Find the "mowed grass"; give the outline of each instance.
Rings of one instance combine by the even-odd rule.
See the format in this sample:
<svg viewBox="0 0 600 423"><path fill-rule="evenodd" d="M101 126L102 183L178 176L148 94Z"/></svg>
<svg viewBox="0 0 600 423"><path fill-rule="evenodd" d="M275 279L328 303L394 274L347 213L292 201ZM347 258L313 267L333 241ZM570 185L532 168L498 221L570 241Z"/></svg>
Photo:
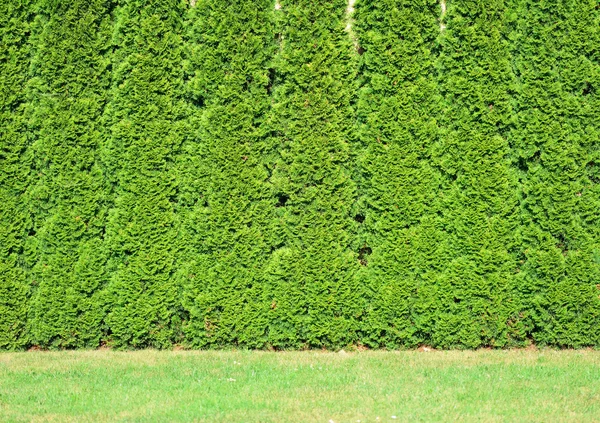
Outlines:
<svg viewBox="0 0 600 423"><path fill-rule="evenodd" d="M237 351L215 352L159 351L118 352L104 351L0 353L0 422L179 422L188 421L211 422L323 422L462 421L502 422L513 421L544 422L567 422L600 421L600 352L588 350L575 351L529 350L500 351L362 352L345 353L305 352L251 352Z"/></svg>

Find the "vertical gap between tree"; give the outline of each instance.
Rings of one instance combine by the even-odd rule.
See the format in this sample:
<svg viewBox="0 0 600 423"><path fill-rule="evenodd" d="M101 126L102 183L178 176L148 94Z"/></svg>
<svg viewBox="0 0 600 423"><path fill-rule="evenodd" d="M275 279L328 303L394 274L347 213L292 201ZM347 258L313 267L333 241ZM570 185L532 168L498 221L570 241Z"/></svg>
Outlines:
<svg viewBox="0 0 600 423"><path fill-rule="evenodd" d="M353 43L356 50L358 51L360 47L359 46L358 41L354 33L352 28L353 20L353 14L355 10L354 6L356 0L348 0L348 4L346 10L346 25L345 29L348 33Z"/></svg>
<svg viewBox="0 0 600 423"><path fill-rule="evenodd" d="M440 32L443 32L446 28L446 24L445 26L444 20L446 13L447 7L446 0L440 0L441 15L440 18Z"/></svg>

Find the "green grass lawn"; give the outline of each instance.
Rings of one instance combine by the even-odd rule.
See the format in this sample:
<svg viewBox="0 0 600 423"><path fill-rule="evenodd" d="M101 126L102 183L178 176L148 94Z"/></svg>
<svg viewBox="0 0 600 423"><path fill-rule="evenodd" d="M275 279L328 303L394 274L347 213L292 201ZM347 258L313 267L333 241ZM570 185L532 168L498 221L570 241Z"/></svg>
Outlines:
<svg viewBox="0 0 600 423"><path fill-rule="evenodd" d="M158 351L116 352L104 350L75 352L36 352L0 354L0 422L101 422L108 421L139 422L198 421L205 422L386 422L399 421L566 422L600 421L600 352L587 350L577 351L490 351L325 353L321 352L216 352Z"/></svg>

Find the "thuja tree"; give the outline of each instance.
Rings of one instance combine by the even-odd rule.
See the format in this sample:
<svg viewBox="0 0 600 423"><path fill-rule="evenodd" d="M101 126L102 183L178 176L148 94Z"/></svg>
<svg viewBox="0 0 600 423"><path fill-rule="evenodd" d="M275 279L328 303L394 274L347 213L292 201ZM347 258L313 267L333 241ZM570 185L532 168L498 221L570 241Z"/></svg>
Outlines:
<svg viewBox="0 0 600 423"><path fill-rule="evenodd" d="M195 186L184 198L192 207L185 220L185 230L189 235L188 266L183 276L186 281L184 299L191 320L185 330L189 341L194 346L240 345L260 348L265 345L267 311L269 306L263 297L264 267L271 251L271 229L276 203L269 178L273 168L272 140L268 122L273 71L269 67L274 47L273 18L273 2L269 0L253 2L231 2L223 0L202 0L191 10L189 32L189 63L190 69L189 94L197 119L197 137L186 144L185 154L194 156L190 163L196 163L196 171L189 174L185 186Z"/></svg>
<svg viewBox="0 0 600 423"><path fill-rule="evenodd" d="M358 251L352 236L356 226L352 212L356 194L355 184L351 179L353 111L352 104L357 54L346 30L346 1L287 0L278 2L278 38L280 46L276 62L277 77L274 93L273 120L279 145L279 156L271 178L277 198L275 215L277 244L269 263L267 294L269 301L269 343L275 347L332 346L357 341L364 293L362 288L353 276L359 266Z"/></svg>
<svg viewBox="0 0 600 423"><path fill-rule="evenodd" d="M182 32L187 3L179 0L124 0L115 12L116 20L113 33L112 80L111 100L106 112L106 121L111 133L103 154L108 176L113 187L114 203L109 215L106 237L110 253L108 268L110 275L107 297L109 310L106 322L110 335L109 341L112 345L139 347L148 346L165 347L179 340L183 313L180 304L180 291L174 272L174 260L181 247L175 210L177 195L177 174L174 160L186 134L186 106L183 100L183 53Z"/></svg>
<svg viewBox="0 0 600 423"><path fill-rule="evenodd" d="M107 184L98 158L104 130L100 120L106 101L109 82L107 67L111 24L110 13L112 6L110 0L60 2L39 0L36 4L36 19L33 26L31 76L28 90L31 104L30 129L33 139L35 183L32 187L30 205L35 216L34 233L36 261L32 274L33 292L29 312L30 343L46 347L93 347L99 344L104 313L100 296L106 280L106 254L103 238L106 216Z"/></svg>
<svg viewBox="0 0 600 423"><path fill-rule="evenodd" d="M416 310L419 317L417 327L433 345L443 347L476 347L481 345L502 346L521 340L525 330L513 292L514 280L518 271L519 225L517 176L511 162L507 134L512 124L510 93L513 80L507 39L510 29L509 11L505 0L484 1L454 0L448 3L447 14L442 17L440 55L438 63L438 86L443 98L440 140L434 149L433 158L445 177L439 199L444 236L436 253L438 263L443 263L435 278L427 279L419 288Z"/></svg>
<svg viewBox="0 0 600 423"><path fill-rule="evenodd" d="M25 88L28 73L30 48L28 40L31 9L28 1L8 0L0 3L0 349L15 349L23 346L26 341L24 335L29 287L27 276L27 270L30 265L27 261L26 248L26 240L32 225L26 193L30 180L31 158L25 113L26 101Z"/></svg>
<svg viewBox="0 0 600 423"><path fill-rule="evenodd" d="M447 262L440 249L444 244L443 223L438 215L441 175L432 158L432 151L438 139L438 117L441 111L439 96L436 89L435 63L440 11L438 0L404 1L392 0L384 1L365 0L358 2L353 27L361 53L360 68L361 86L358 105L357 133L360 140L357 177L361 196L356 216L361 224L359 245L362 250L360 280L369 291L362 342L373 347L414 346L423 341L425 335L417 331L420 316L414 308L420 285L424 283L434 284Z"/></svg>
<svg viewBox="0 0 600 423"><path fill-rule="evenodd" d="M596 0L560 0L545 2L523 0L513 2L513 12L518 16L512 41L512 52L515 71L519 81L515 97L516 127L512 134L515 163L522 173L523 263L519 277L519 292L523 302L521 314L534 341L542 344L575 347L599 344L600 306L598 283L600 279L600 154L600 52L600 15Z"/></svg>

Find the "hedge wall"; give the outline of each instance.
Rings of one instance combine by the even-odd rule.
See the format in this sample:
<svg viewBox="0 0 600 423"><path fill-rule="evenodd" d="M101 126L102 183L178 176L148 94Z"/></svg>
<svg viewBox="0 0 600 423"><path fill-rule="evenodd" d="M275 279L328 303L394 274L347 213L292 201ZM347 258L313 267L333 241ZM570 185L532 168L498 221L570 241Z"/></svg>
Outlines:
<svg viewBox="0 0 600 423"><path fill-rule="evenodd" d="M218 0L205 0L198 3L190 12L188 32L189 45L187 69L189 76L187 98L193 109L194 135L184 150L188 161L185 189L185 213L182 217L187 246L183 268L183 306L189 317L185 326L186 341L195 347L242 345L258 348L264 346L268 307L265 307L265 269L274 244L275 199L270 178L274 167L275 153L270 114L273 71L271 62L275 51L273 6L270 1L238 2L225 2Z"/></svg>
<svg viewBox="0 0 600 423"><path fill-rule="evenodd" d="M448 260L436 279L427 281L420 296L424 307L420 310L425 316L424 333L431 333L431 343L447 347L462 345L474 347L479 345L504 346L519 338L519 309L512 294L517 263L519 238L518 185L515 169L511 165L507 134L510 130L512 113L510 93L513 78L507 41L511 15L505 1L475 2L468 0L456 0L449 3L445 21L447 26L441 38L437 80L443 103L439 144L435 148L435 158L444 177L440 211L444 234L440 254Z"/></svg>
<svg viewBox="0 0 600 423"><path fill-rule="evenodd" d="M600 263L600 182L598 170L600 141L600 33L600 4L593 0L544 2L520 1L514 7L515 18L511 50L516 81L514 92L514 123L509 139L512 146L513 162L520 174L520 268L516 296L520 300L525 330L538 343L565 346L599 345L600 341L599 321Z"/></svg>
<svg viewBox="0 0 600 423"><path fill-rule="evenodd" d="M403 346L413 347L428 341L428 333L422 331L428 317L427 306L420 298L426 286L435 286L449 262L442 248L444 240L441 197L444 178L434 151L440 140L439 128L442 110L441 97L438 91L435 63L439 52L438 40L440 8L436 1L389 0L381 1L369 0L357 4L354 28L360 43L360 69L361 87L358 93L356 133L358 137L356 162L358 166L356 177L360 192L357 213L363 265L358 273L359 279L367 291L367 298L362 341L366 346L395 348ZM434 301L433 297L424 300Z"/></svg>
<svg viewBox="0 0 600 423"><path fill-rule="evenodd" d="M352 213L357 192L355 183L352 179L352 155L353 101L356 61L351 39L346 31L346 2L342 0L281 0L278 38L280 46L275 58L276 86L273 95L271 124L278 154L271 179L275 197L272 205L275 209L274 224L276 243L270 255L265 280L268 321L267 332L269 344L279 348L332 347L358 341L364 288L353 278L359 265L354 236L356 226Z"/></svg>
<svg viewBox="0 0 600 423"><path fill-rule="evenodd" d="M27 88L30 113L28 117L33 172L28 201L33 217L30 240L36 258L30 270L31 290L27 324L31 342L42 347L96 347L103 336L102 326L105 315L100 294L106 279L106 254L104 236L107 215L108 183L100 161L100 148L106 128L101 120L109 89L108 56L112 5L106 0L79 0L71 2L39 1L34 8L35 18L31 26L31 47L30 77Z"/></svg>
<svg viewBox="0 0 600 423"><path fill-rule="evenodd" d="M30 285L28 281L27 269L31 266L32 260L28 260L34 253L28 246L27 239L32 227L32 217L28 203L27 191L31 183L32 171L31 136L28 132L25 89L27 84L30 52L29 36L33 10L29 1L9 0L0 4L0 349L13 349L25 347L28 343L25 328L27 321L28 300L30 296Z"/></svg>
<svg viewBox="0 0 600 423"><path fill-rule="evenodd" d="M104 321L110 342L116 346L164 348L181 339L184 312L181 302L181 287L176 276L176 261L184 245L179 235L181 224L176 213L179 181L177 161L182 144L189 135L188 106L184 98L185 91L182 64L184 57L184 25L187 4L180 0L124 0L114 12L112 43L110 100L104 115L109 134L102 150L103 161L111 186L111 203L104 237L108 254L106 286L104 292L106 316Z"/></svg>
<svg viewBox="0 0 600 423"><path fill-rule="evenodd" d="M409 348L425 345L443 348L510 347L532 343L562 347L600 346L600 8L597 0L294 0L239 2L218 0L6 0L0 10L0 349L124 347L157 347L294 349L363 346L374 348Z"/></svg>

